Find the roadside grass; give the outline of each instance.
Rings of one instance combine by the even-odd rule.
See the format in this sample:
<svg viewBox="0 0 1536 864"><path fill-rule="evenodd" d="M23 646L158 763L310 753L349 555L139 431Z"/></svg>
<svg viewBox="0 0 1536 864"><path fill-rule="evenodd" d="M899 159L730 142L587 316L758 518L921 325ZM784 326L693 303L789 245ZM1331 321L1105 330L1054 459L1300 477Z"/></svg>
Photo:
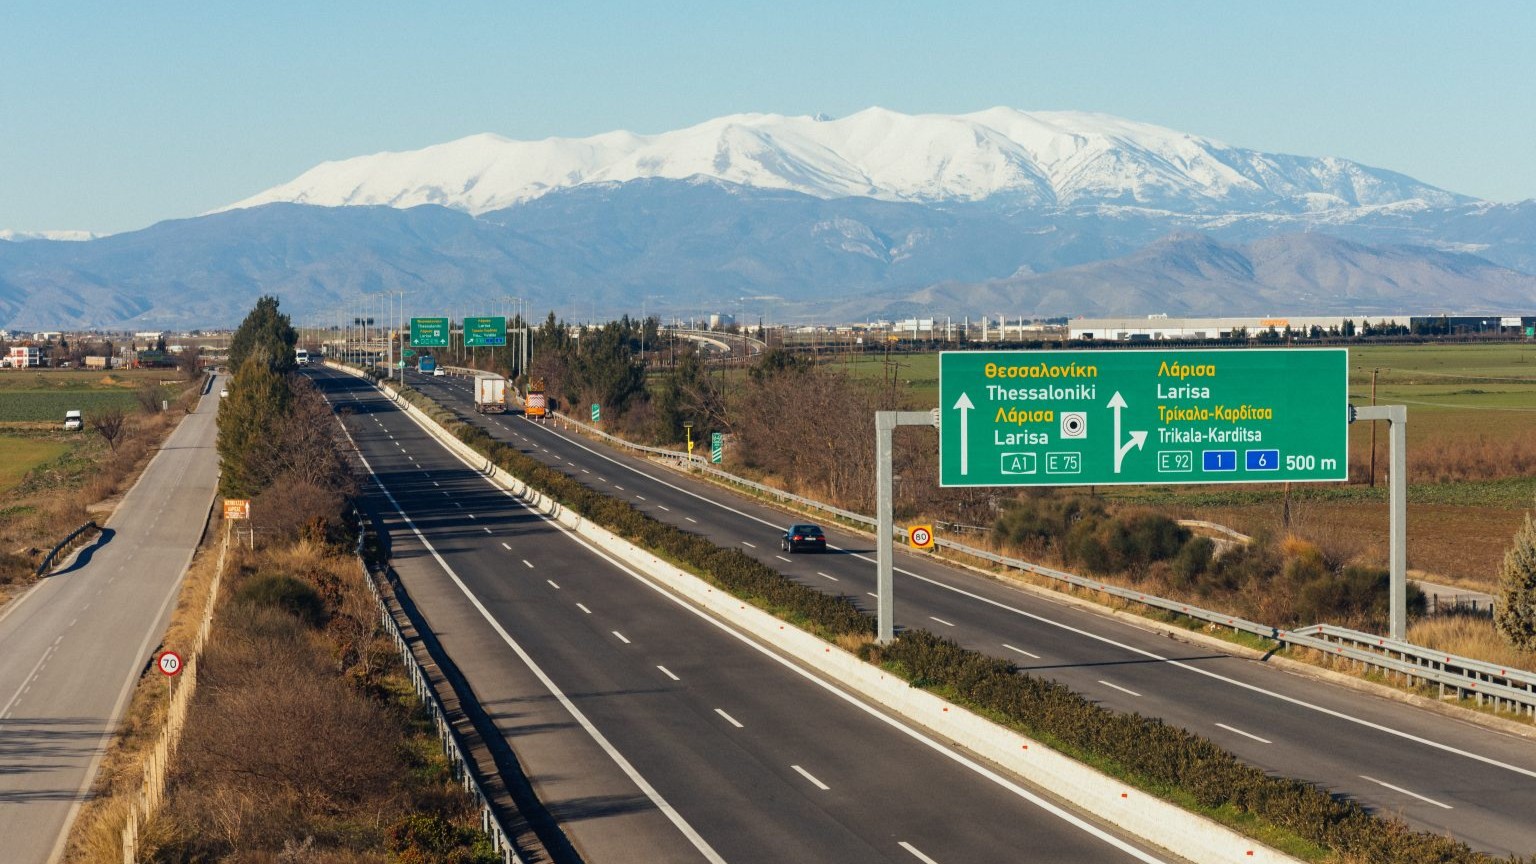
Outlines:
<svg viewBox="0 0 1536 864"><path fill-rule="evenodd" d="M26 475L35 468L58 458L70 450L70 445L62 442L36 438L11 436L0 436L0 493L7 493L22 482Z"/></svg>
<svg viewBox="0 0 1536 864"><path fill-rule="evenodd" d="M138 404L135 392L120 390L81 390L75 391L53 390L6 390L0 402L0 422L55 422L62 425L66 410L80 410L88 417L93 413L113 409L132 411Z"/></svg>

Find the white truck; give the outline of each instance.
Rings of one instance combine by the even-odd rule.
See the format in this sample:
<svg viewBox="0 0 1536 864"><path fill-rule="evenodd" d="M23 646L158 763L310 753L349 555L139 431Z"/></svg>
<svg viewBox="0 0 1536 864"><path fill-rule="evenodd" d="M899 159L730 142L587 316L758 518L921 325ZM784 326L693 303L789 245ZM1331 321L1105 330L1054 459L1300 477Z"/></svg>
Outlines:
<svg viewBox="0 0 1536 864"><path fill-rule="evenodd" d="M476 376L475 381L475 408L478 413L504 413L507 409L507 379L499 376Z"/></svg>
<svg viewBox="0 0 1536 864"><path fill-rule="evenodd" d="M67 410L63 426L64 431L78 431L83 429L83 420L81 411L77 410Z"/></svg>

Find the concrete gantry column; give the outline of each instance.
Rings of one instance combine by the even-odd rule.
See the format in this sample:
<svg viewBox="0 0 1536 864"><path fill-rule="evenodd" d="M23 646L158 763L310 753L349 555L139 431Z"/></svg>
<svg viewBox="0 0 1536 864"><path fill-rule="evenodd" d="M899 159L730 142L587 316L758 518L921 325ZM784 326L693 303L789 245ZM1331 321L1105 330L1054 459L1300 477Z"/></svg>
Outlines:
<svg viewBox="0 0 1536 864"><path fill-rule="evenodd" d="M1359 420L1386 420L1389 424L1389 570L1390 574L1389 605L1390 609L1389 638L1406 642L1406 417L1407 409L1405 405L1382 405L1355 408L1355 418Z"/></svg>
<svg viewBox="0 0 1536 864"><path fill-rule="evenodd" d="M938 426L938 410L932 411L875 411L877 474L877 611L878 627L877 638L880 644L889 644L894 638L893 557L894 534L893 517L893 431L898 426Z"/></svg>

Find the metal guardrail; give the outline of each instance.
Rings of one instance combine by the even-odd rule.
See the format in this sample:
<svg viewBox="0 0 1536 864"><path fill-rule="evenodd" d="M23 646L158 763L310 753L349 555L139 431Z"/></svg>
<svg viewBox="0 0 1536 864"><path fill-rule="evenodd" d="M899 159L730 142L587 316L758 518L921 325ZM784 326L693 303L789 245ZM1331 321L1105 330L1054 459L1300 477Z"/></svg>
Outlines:
<svg viewBox="0 0 1536 864"><path fill-rule="evenodd" d="M1083 588L1279 642L1312 648L1331 657L1350 660L1400 677L1405 684L1437 684L1442 697L1473 698L1480 707L1491 701L1494 708L1536 717L1536 673L1504 667L1350 629L1322 624L1287 630L1122 587L997 554L940 537L935 545L961 554ZM774 499L832 515L854 524L875 528L875 519L724 472L710 464L701 457L629 442L563 414L554 413L557 420L626 449L687 463L694 469L729 484L750 489Z"/></svg>
<svg viewBox="0 0 1536 864"><path fill-rule="evenodd" d="M55 560L77 537L90 530L100 530L99 524L92 520L76 528L65 538L53 547L43 558L35 572L35 577L40 578L46 574L52 567Z"/></svg>
<svg viewBox="0 0 1536 864"><path fill-rule="evenodd" d="M377 584L373 573L361 559L361 534L359 540L359 565L363 572L363 578L378 605L381 623L396 645L417 696L427 708L441 740L444 754L449 758L452 772L466 794L472 795L481 813L481 830L490 840L495 851L500 854L503 864L524 864L513 848L509 832L491 805L490 799L471 768L460 741L432 685L414 653Z"/></svg>

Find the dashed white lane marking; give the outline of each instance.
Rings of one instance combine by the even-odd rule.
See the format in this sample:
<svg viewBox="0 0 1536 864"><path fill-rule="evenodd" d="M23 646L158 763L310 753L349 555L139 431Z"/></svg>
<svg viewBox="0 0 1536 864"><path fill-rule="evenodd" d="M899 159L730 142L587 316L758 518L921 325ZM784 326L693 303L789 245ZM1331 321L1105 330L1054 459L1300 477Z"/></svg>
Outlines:
<svg viewBox="0 0 1536 864"><path fill-rule="evenodd" d="M756 545L747 541L740 541L742 545L746 546L749 548L757 548Z"/></svg>
<svg viewBox="0 0 1536 864"><path fill-rule="evenodd" d="M511 549L510 545L505 542L501 542L503 543L501 544L506 550L511 551Z"/></svg>
<svg viewBox="0 0 1536 864"><path fill-rule="evenodd" d="M636 499L641 501L645 501L647 500L644 496L636 495Z"/></svg>
<svg viewBox="0 0 1536 864"><path fill-rule="evenodd" d="M788 562L792 563L792 559L781 555L776 555L775 557L782 561Z"/></svg>
<svg viewBox="0 0 1536 864"><path fill-rule="evenodd" d="M878 594L874 592L866 592L868 596L875 597L878 599Z"/></svg>
<svg viewBox="0 0 1536 864"><path fill-rule="evenodd" d="M674 681L680 681L680 678L673 673L664 666L658 665L656 668L660 670L661 672Z"/></svg>
<svg viewBox="0 0 1536 864"><path fill-rule="evenodd" d="M932 620L946 626L952 627L956 626L953 623L933 616L929 616L931 621Z"/></svg>
<svg viewBox="0 0 1536 864"><path fill-rule="evenodd" d="M523 564L530 569L534 569L534 565L526 559L523 559Z"/></svg>
<svg viewBox="0 0 1536 864"><path fill-rule="evenodd" d="M1142 694L1124 687L1112 683L1104 680L1099 680L1098 683L1133 696L1140 697Z"/></svg>
<svg viewBox="0 0 1536 864"><path fill-rule="evenodd" d="M552 586L555 590L560 590L560 586L552 580L547 579L546 582Z"/></svg>
<svg viewBox="0 0 1536 864"><path fill-rule="evenodd" d="M433 485L436 487L440 487L440 483L436 482L438 481L433 481Z"/></svg>
<svg viewBox="0 0 1536 864"><path fill-rule="evenodd" d="M632 644L631 641L618 631L611 631L613 635L625 644Z"/></svg>
<svg viewBox="0 0 1536 864"><path fill-rule="evenodd" d="M592 614L591 610L581 603L577 603L578 608L582 610L585 614Z"/></svg>
<svg viewBox="0 0 1536 864"><path fill-rule="evenodd" d="M586 469L582 469L582 473L587 474L591 474L590 470Z"/></svg>
<svg viewBox="0 0 1536 864"><path fill-rule="evenodd" d="M1226 730L1265 744L1271 744L1274 742L1222 723L1217 723L1215 725Z"/></svg>
<svg viewBox="0 0 1536 864"><path fill-rule="evenodd" d="M484 531L488 534L493 534L492 528L486 527L485 526Z"/></svg>
<svg viewBox="0 0 1536 864"><path fill-rule="evenodd" d="M835 577L820 571L817 571L816 574L817 575L835 582L836 581L841 581Z"/></svg>
<svg viewBox="0 0 1536 864"><path fill-rule="evenodd" d="M451 493L447 491L442 491L444 492L440 493L446 497L451 497Z"/></svg>
<svg viewBox="0 0 1536 864"><path fill-rule="evenodd" d="M476 515L471 513L472 514L468 514L470 519L477 519Z"/></svg>
<svg viewBox="0 0 1536 864"><path fill-rule="evenodd" d="M1040 655L1038 655L1006 643L1002 643L1004 648L1034 659L1041 659Z"/></svg>
<svg viewBox="0 0 1536 864"><path fill-rule="evenodd" d="M663 510L664 511L670 512L670 508L667 507L663 505L658 505L659 509Z"/></svg>
<svg viewBox="0 0 1536 864"><path fill-rule="evenodd" d="M1454 809L1452 806L1377 779L1366 775L1358 775L1363 779L1377 784L1389 789L1447 810Z"/></svg>
<svg viewBox="0 0 1536 864"><path fill-rule="evenodd" d="M697 524L697 520L696 520L691 517L685 517L686 521Z"/></svg>
<svg viewBox="0 0 1536 864"><path fill-rule="evenodd" d="M939 864L935 860L920 851L910 844L904 841L899 841L898 845L925 864Z"/></svg>
<svg viewBox="0 0 1536 864"><path fill-rule="evenodd" d="M823 791L829 791L830 787L825 784L798 765L791 765L790 767L817 787Z"/></svg>
<svg viewBox="0 0 1536 864"><path fill-rule="evenodd" d="M722 709L716 708L715 712L736 728L744 728L743 724L738 721Z"/></svg>

